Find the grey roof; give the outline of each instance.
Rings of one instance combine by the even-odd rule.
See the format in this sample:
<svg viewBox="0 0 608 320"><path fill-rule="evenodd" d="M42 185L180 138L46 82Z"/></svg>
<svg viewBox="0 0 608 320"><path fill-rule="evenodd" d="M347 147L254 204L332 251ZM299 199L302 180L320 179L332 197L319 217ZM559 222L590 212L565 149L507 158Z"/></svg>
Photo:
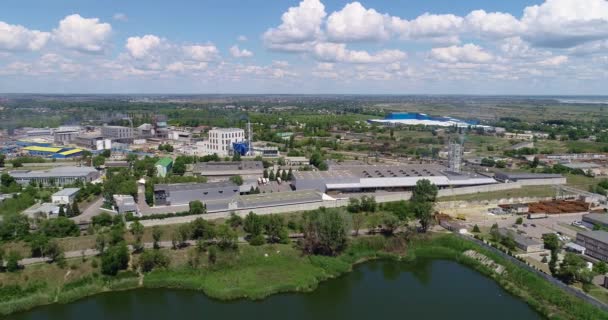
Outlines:
<svg viewBox="0 0 608 320"><path fill-rule="evenodd" d="M65 188L53 194L52 196L70 196L75 194L81 189L77 188Z"/></svg>
<svg viewBox="0 0 608 320"><path fill-rule="evenodd" d="M510 180L527 179L539 179L556 178L560 178L564 177L560 174L537 173L517 172L497 172L495 176L503 178Z"/></svg>
<svg viewBox="0 0 608 320"><path fill-rule="evenodd" d="M598 222L602 224L607 224L608 226L608 214L602 213L591 213L583 215L583 220L590 220L593 222Z"/></svg>
<svg viewBox="0 0 608 320"><path fill-rule="evenodd" d="M164 190L169 191L179 191L200 190L214 188L233 187L237 187L237 185L230 181L220 181L222 182L202 183L186 183L164 184L156 184L153 189L156 191Z"/></svg>
<svg viewBox="0 0 608 320"><path fill-rule="evenodd" d="M199 163L195 164L193 170L199 172L219 172L234 171L257 170L261 171L264 169L262 161L236 161L234 162L209 162Z"/></svg>
<svg viewBox="0 0 608 320"><path fill-rule="evenodd" d="M608 244L608 232L603 230L596 230L592 231L584 231L578 232L578 235L581 235L598 241L604 243Z"/></svg>
<svg viewBox="0 0 608 320"><path fill-rule="evenodd" d="M512 237L515 242L521 245L529 246L542 244L538 241L534 239L527 237L526 237L506 228L499 228L499 233L504 236L508 235Z"/></svg>
<svg viewBox="0 0 608 320"><path fill-rule="evenodd" d="M95 168L89 167L66 166L64 167L58 167L47 170L41 170L37 171L33 170L24 170L10 171L9 174L15 178L34 178L32 177L41 178L61 177L66 176L87 176L88 174L97 172Z"/></svg>
<svg viewBox="0 0 608 320"><path fill-rule="evenodd" d="M322 201L322 194L312 190L306 190L304 191L295 191L283 192L265 193L250 195L245 195L237 197L238 208L258 207L263 206L282 205L304 203Z"/></svg>

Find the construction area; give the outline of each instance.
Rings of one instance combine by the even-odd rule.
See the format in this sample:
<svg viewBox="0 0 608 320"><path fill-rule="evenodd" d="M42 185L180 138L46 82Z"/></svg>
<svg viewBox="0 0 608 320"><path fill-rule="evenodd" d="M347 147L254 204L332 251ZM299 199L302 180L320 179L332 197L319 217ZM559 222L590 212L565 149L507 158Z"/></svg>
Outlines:
<svg viewBox="0 0 608 320"><path fill-rule="evenodd" d="M531 203L528 204L528 213L535 214L537 213L552 214L579 213L588 212L590 208L590 204L584 201L580 200L552 200L550 201L543 201Z"/></svg>

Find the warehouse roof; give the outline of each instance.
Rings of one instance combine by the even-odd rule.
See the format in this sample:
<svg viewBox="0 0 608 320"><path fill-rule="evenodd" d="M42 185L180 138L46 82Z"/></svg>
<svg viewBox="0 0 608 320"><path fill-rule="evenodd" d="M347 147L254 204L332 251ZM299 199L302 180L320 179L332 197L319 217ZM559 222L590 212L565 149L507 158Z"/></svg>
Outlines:
<svg viewBox="0 0 608 320"><path fill-rule="evenodd" d="M199 172L225 172L229 171L250 170L260 170L260 171L264 169L263 163L260 161L233 161L229 162L210 162L198 163L195 165L193 170Z"/></svg>
<svg viewBox="0 0 608 320"><path fill-rule="evenodd" d="M593 163L579 162L572 162L574 163L570 163L562 164L566 167L572 169L589 169L600 168L601 166L597 164Z"/></svg>
<svg viewBox="0 0 608 320"><path fill-rule="evenodd" d="M538 179L559 178L564 177L560 174L538 173L516 172L497 172L495 176L510 180L527 179Z"/></svg>
<svg viewBox="0 0 608 320"><path fill-rule="evenodd" d="M75 194L81 189L77 188L65 188L53 194L52 196L70 196Z"/></svg>
<svg viewBox="0 0 608 320"><path fill-rule="evenodd" d="M234 187L238 186L234 183L229 181L220 181L222 182L202 183L186 183L164 184L157 184L154 186L154 190L177 191L181 191L198 190L216 188L230 187Z"/></svg>
<svg viewBox="0 0 608 320"><path fill-rule="evenodd" d="M155 165L159 165L164 167L168 167L169 166L173 163L173 159L168 157L166 157L158 160Z"/></svg>
<svg viewBox="0 0 608 320"><path fill-rule="evenodd" d="M28 146L23 148L24 150L31 151L43 152L56 153L62 150L64 148L58 147L51 147L33 146Z"/></svg>
<svg viewBox="0 0 608 320"><path fill-rule="evenodd" d="M579 234L589 238L596 240L603 243L608 243L608 232L603 230L596 230L592 231L582 231L577 233Z"/></svg>
<svg viewBox="0 0 608 320"><path fill-rule="evenodd" d="M608 225L608 214L602 213L591 213L583 215L583 220L590 220L594 222L599 222L602 224Z"/></svg>
<svg viewBox="0 0 608 320"><path fill-rule="evenodd" d="M237 197L237 203L239 208L256 207L262 206L283 205L303 203L322 201L323 199L322 194L313 190L305 190L303 191L293 191L283 192L265 193L250 195L245 195Z"/></svg>
<svg viewBox="0 0 608 320"><path fill-rule="evenodd" d="M82 152L82 149L69 149L71 150L64 151L59 153L59 154L67 156L67 155L71 155L77 153Z"/></svg>
<svg viewBox="0 0 608 320"><path fill-rule="evenodd" d="M82 176L87 175L91 173L97 172L94 168L90 167L65 166L63 167L58 167L47 170L24 170L10 171L9 174L16 178L39 177L48 177L71 176Z"/></svg>

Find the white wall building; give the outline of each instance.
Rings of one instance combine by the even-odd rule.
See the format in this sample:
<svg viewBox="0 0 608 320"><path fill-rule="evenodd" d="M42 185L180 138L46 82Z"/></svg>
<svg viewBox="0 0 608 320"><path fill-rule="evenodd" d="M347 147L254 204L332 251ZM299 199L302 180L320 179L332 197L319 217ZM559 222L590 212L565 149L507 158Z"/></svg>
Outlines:
<svg viewBox="0 0 608 320"><path fill-rule="evenodd" d="M78 188L65 188L55 193L51 196L52 198L52 203L55 204L72 204L74 201L77 194L80 189Z"/></svg>
<svg viewBox="0 0 608 320"><path fill-rule="evenodd" d="M223 157L228 156L232 154L232 144L237 142L241 142L245 140L245 132L243 129L235 128L215 128L209 131L209 138L204 147L204 153L209 155L215 153L219 156Z"/></svg>

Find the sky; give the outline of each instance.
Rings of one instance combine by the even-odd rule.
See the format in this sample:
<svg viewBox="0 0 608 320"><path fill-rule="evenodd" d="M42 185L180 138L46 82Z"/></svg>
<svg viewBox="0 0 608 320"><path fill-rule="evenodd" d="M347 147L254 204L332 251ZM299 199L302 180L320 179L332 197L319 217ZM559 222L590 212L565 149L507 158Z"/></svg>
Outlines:
<svg viewBox="0 0 608 320"><path fill-rule="evenodd" d="M600 95L608 93L608 0L487 1L475 0L432 0L418 1L372 0L354 1L320 0L128 0L3 0L0 6L0 93L232 93L351 94L479 94Z"/></svg>

